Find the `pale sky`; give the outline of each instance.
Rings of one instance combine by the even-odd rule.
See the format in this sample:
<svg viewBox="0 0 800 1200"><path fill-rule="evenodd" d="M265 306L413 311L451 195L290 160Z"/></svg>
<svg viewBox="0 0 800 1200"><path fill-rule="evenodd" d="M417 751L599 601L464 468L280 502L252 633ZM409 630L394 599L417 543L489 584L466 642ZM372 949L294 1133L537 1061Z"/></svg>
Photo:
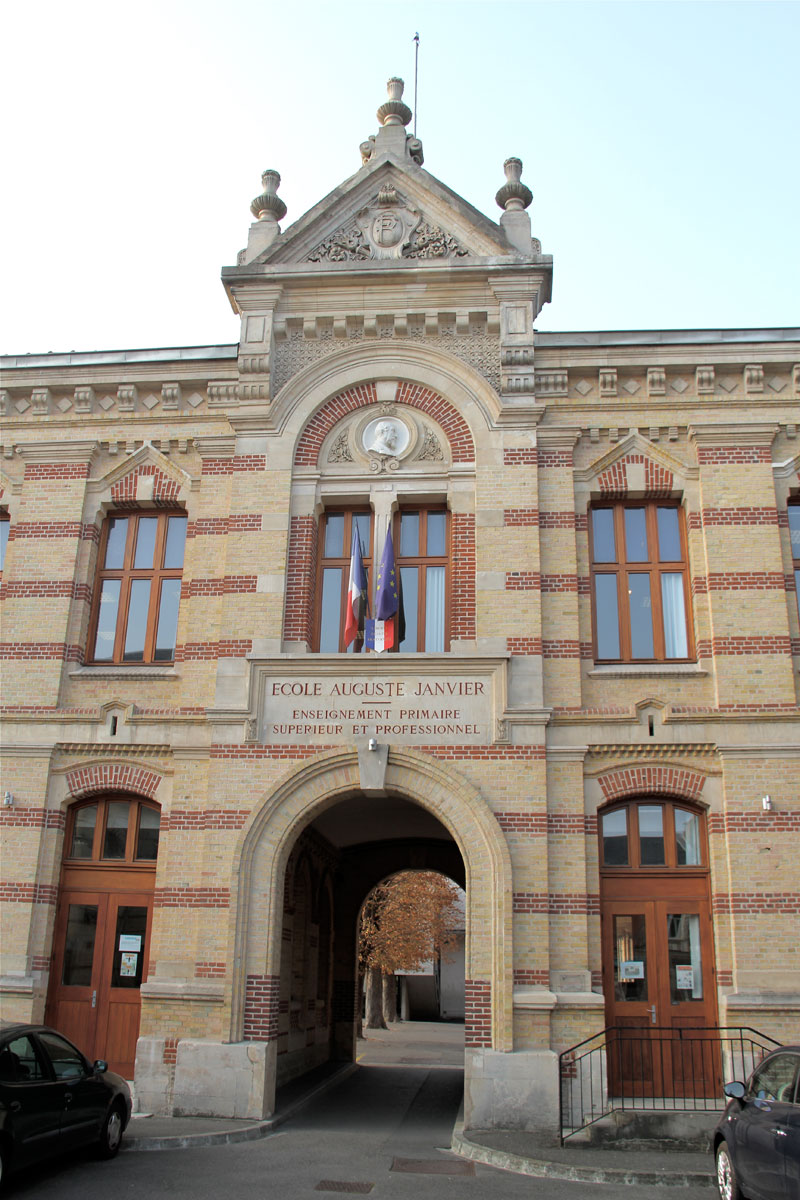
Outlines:
<svg viewBox="0 0 800 1200"><path fill-rule="evenodd" d="M427 169L495 221L505 157L524 159L523 179L533 191L532 228L554 260L553 301L536 321L539 330L763 327L800 325L800 91L797 63L800 4L792 2L536 2L274 3L268 0L143 0L129 6L102 0L20 0L3 8L0 86L5 128L2 142L0 350L12 353L235 343L240 332L218 277L248 240L249 206L267 166L281 172L286 227L360 166L359 143L375 130L388 76L402 75L413 108L415 31L420 33L418 125Z"/></svg>

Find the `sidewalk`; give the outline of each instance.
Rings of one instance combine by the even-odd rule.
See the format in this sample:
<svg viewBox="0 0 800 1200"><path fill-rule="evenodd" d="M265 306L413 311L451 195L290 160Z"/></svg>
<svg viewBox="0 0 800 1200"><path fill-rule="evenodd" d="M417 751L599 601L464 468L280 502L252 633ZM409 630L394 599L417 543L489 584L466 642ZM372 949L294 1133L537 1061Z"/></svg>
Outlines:
<svg viewBox="0 0 800 1200"><path fill-rule="evenodd" d="M463 1070L463 1024L411 1022L394 1024L389 1031L370 1031L369 1039L359 1040L356 1063L328 1064L278 1090L275 1114L262 1121L234 1120L210 1117L151 1117L134 1115L123 1140L123 1150L154 1151L234 1143L265 1137L322 1094L334 1088L354 1072L376 1066ZM685 1186L710 1185L715 1181L711 1153L642 1148L615 1149L578 1142L561 1147L524 1131L464 1130L461 1112L453 1129L452 1150L462 1157L494 1167L530 1176L594 1183Z"/></svg>

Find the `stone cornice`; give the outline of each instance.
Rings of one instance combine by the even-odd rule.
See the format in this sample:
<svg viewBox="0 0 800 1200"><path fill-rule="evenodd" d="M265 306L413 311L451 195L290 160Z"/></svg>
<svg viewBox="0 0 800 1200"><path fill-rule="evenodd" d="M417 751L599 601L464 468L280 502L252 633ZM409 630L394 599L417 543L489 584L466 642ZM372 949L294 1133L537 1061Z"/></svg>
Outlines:
<svg viewBox="0 0 800 1200"><path fill-rule="evenodd" d="M34 443L23 443L16 445L16 452L26 463L39 464L48 464L57 462L68 463L90 463L99 447L99 443L95 440L71 441L38 441Z"/></svg>
<svg viewBox="0 0 800 1200"><path fill-rule="evenodd" d="M688 430L689 436L697 445L714 446L733 446L738 447L744 445L770 447L779 431L778 423L755 424L750 422L701 425L691 424Z"/></svg>

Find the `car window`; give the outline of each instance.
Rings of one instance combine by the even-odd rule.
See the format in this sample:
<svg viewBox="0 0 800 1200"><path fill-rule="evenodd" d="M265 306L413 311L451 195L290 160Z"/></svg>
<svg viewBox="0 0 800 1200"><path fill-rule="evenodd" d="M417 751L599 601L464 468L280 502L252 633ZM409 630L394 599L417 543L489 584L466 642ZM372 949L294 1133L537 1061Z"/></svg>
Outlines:
<svg viewBox="0 0 800 1200"><path fill-rule="evenodd" d="M755 1072L751 1078L750 1092L751 1098L791 1103L795 1100L795 1077L800 1056L793 1054L777 1054Z"/></svg>
<svg viewBox="0 0 800 1200"><path fill-rule="evenodd" d="M55 1076L59 1079L80 1078L84 1076L87 1070L85 1061L80 1053L69 1043L53 1032L41 1032L38 1037L50 1060Z"/></svg>
<svg viewBox="0 0 800 1200"><path fill-rule="evenodd" d="M24 1035L11 1041L0 1050L0 1079L4 1082L27 1082L45 1080L48 1076L37 1054L33 1043L28 1036Z"/></svg>

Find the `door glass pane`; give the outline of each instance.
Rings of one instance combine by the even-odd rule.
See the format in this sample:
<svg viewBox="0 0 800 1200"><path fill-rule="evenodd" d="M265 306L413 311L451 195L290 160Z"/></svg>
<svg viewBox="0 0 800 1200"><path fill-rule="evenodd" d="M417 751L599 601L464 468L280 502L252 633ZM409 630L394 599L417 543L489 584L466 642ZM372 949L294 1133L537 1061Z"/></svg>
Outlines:
<svg viewBox="0 0 800 1200"><path fill-rule="evenodd" d="M427 553L428 557L439 556L444 556L446 552L446 516L445 512L437 513L428 513L427 524Z"/></svg>
<svg viewBox="0 0 800 1200"><path fill-rule="evenodd" d="M793 559L800 559L800 504L790 504L788 507L788 518L792 555Z"/></svg>
<svg viewBox="0 0 800 1200"><path fill-rule="evenodd" d="M141 517L138 523L134 564L134 569L149 569L153 567L156 535L158 519Z"/></svg>
<svg viewBox="0 0 800 1200"><path fill-rule="evenodd" d="M97 661L109 661L113 659L121 583L120 579L107 579L102 581L97 631L93 658Z"/></svg>
<svg viewBox="0 0 800 1200"><path fill-rule="evenodd" d="M4 518L0 518L0 570L3 569L10 528L10 521Z"/></svg>
<svg viewBox="0 0 800 1200"><path fill-rule="evenodd" d="M684 582L682 573L666 573L661 574L662 608L664 629L665 655L666 659L684 658L688 656L688 651L684 599Z"/></svg>
<svg viewBox="0 0 800 1200"><path fill-rule="evenodd" d="M161 585L158 623L154 656L154 661L173 661L176 641L181 584L180 579L163 579Z"/></svg>
<svg viewBox="0 0 800 1200"><path fill-rule="evenodd" d="M647 970L646 924L644 914L615 915L613 926L614 981L615 997L616 1001L640 1001L648 999Z"/></svg>
<svg viewBox="0 0 800 1200"><path fill-rule="evenodd" d="M662 508L658 507L657 514L659 553L659 561L664 562L681 562L680 528L679 527L678 510L674 508Z"/></svg>
<svg viewBox="0 0 800 1200"><path fill-rule="evenodd" d="M65 938L62 977L61 983L66 986L91 987L93 954L97 927L97 906L89 905L70 905Z"/></svg>
<svg viewBox="0 0 800 1200"><path fill-rule="evenodd" d="M640 866L664 865L665 857L663 827L663 810L661 806L648 806L640 805L638 809L640 856Z"/></svg>
<svg viewBox="0 0 800 1200"><path fill-rule="evenodd" d="M649 560L647 541L646 520L645 510L638 508L626 508L624 513L625 527L626 559L630 562L644 562Z"/></svg>
<svg viewBox="0 0 800 1200"><path fill-rule="evenodd" d="M417 637L418 615L418 567L400 567L403 595L406 635L399 647L400 651L416 652L418 648Z"/></svg>
<svg viewBox="0 0 800 1200"><path fill-rule="evenodd" d="M614 525L614 514L612 509L596 509L592 511L593 555L593 562L616 562L616 555Z"/></svg>
<svg viewBox="0 0 800 1200"><path fill-rule="evenodd" d="M338 653L340 640L341 600L342 573L341 568L327 568L323 570L322 591L322 602L320 640L320 651L324 653Z"/></svg>
<svg viewBox="0 0 800 1200"><path fill-rule="evenodd" d="M696 814L678 808L674 809L677 858L677 865L682 866L701 865L700 846L700 831L699 818Z"/></svg>
<svg viewBox="0 0 800 1200"><path fill-rule="evenodd" d="M426 600L425 631L425 650L429 652L439 652L444 650L445 610L445 568L441 566L426 568Z"/></svg>
<svg viewBox="0 0 800 1200"><path fill-rule="evenodd" d="M325 557L332 558L342 557L346 552L343 544L344 538L344 514L328 514L326 518L325 539Z"/></svg>
<svg viewBox="0 0 800 1200"><path fill-rule="evenodd" d="M619 628L617 588L617 575L595 575L595 603L597 634L597 651L599 659L618 659L620 655Z"/></svg>
<svg viewBox="0 0 800 1200"><path fill-rule="evenodd" d="M142 981L147 913L147 908L143 906L120 906L117 913L117 918L111 984L114 988L138 988Z"/></svg>
<svg viewBox="0 0 800 1200"><path fill-rule="evenodd" d="M128 527L128 518L113 517L108 521L108 534L105 557L105 569L122 569L124 562L124 557Z"/></svg>
<svg viewBox="0 0 800 1200"><path fill-rule="evenodd" d="M140 814L135 857L138 860L144 859L155 860L157 856L160 826L160 814L158 810L142 806L140 810Z"/></svg>
<svg viewBox="0 0 800 1200"><path fill-rule="evenodd" d="M405 557L415 557L419 555L419 532L420 520L419 513L402 513L401 521L400 556Z"/></svg>
<svg viewBox="0 0 800 1200"><path fill-rule="evenodd" d="M164 568L180 568L184 565L185 544L187 524L187 517L171 517L168 521L166 544L164 558Z"/></svg>
<svg viewBox="0 0 800 1200"><path fill-rule="evenodd" d="M123 657L124 661L142 661L144 656L144 648L149 605L151 583L151 579L134 579L131 584L130 599L125 643Z"/></svg>
<svg viewBox="0 0 800 1200"><path fill-rule="evenodd" d="M627 809L623 808L610 813L602 814L603 863L607 866L627 866L629 861L628 850L627 819Z"/></svg>
<svg viewBox="0 0 800 1200"><path fill-rule="evenodd" d="M69 856L73 858L91 858L97 815L97 804L91 804L78 809L75 814L72 839Z"/></svg>
<svg viewBox="0 0 800 1200"><path fill-rule="evenodd" d="M650 658L654 657L650 587L650 574L629 574L628 579L629 603L631 634L631 652L633 658Z"/></svg>
<svg viewBox="0 0 800 1200"><path fill-rule="evenodd" d="M695 914L667 914L668 959L671 1003L675 1004L689 1000L701 1000L703 995L699 916Z"/></svg>
<svg viewBox="0 0 800 1200"><path fill-rule="evenodd" d="M107 859L124 859L126 847L130 805L128 801L110 801L107 806L107 818L102 858Z"/></svg>

